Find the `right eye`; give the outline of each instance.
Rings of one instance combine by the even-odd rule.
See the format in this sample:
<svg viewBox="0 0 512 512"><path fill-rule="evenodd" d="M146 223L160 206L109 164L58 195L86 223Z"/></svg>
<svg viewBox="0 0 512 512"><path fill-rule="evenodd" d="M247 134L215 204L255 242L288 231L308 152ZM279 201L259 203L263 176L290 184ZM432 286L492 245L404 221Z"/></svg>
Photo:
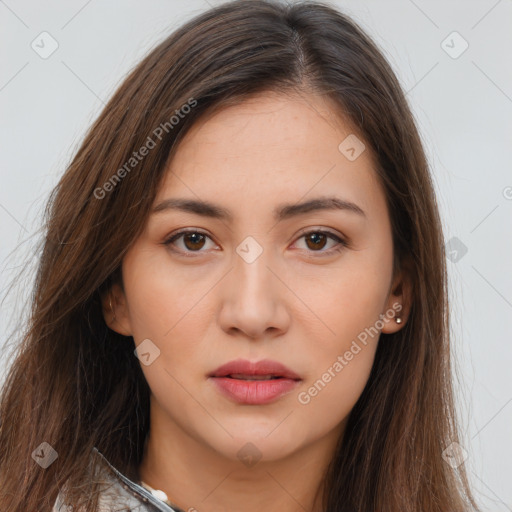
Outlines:
<svg viewBox="0 0 512 512"><path fill-rule="evenodd" d="M163 242L164 245L170 247L172 251L186 253L206 252L201 250L205 245L206 239L212 240L209 236L204 233L197 230L188 229L190 230L183 230L171 235L170 237ZM181 245L182 248L176 249L176 245ZM175 243L178 241L182 242L179 244Z"/></svg>

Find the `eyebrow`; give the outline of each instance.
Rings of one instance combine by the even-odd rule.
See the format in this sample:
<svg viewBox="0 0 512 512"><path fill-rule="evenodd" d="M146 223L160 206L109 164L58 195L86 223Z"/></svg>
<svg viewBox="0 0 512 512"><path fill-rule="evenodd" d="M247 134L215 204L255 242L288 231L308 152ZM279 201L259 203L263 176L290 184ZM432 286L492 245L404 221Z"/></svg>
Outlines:
<svg viewBox="0 0 512 512"><path fill-rule="evenodd" d="M341 210L351 212L366 218L365 212L356 204L352 202L332 196L328 197L321 197L300 203L292 204L284 204L277 206L274 210L273 214L276 221L282 221L293 217L312 212L324 210ZM153 208L152 213L159 213L170 210L176 210L188 212L203 216L221 220L232 221L233 215L229 210L210 202L192 199L170 198L161 201Z"/></svg>

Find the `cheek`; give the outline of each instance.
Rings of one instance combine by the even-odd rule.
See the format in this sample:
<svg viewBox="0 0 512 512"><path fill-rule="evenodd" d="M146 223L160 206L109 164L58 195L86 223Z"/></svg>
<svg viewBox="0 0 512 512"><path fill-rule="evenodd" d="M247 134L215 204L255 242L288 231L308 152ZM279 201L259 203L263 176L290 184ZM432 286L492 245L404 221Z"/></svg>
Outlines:
<svg viewBox="0 0 512 512"><path fill-rule="evenodd" d="M372 295L363 293L346 301L346 296L340 292L339 301L325 299L327 305L322 312L325 322L334 333L324 329L322 334L310 332L310 337L314 342L314 349L311 343L307 349L312 367L297 395L297 402L302 413L304 429L311 433L311 429L318 432L334 427L347 417L362 393L371 372L379 339L380 329L375 328L376 321L379 320L379 301ZM322 425L313 425L307 421L308 417L322 418Z"/></svg>
<svg viewBox="0 0 512 512"><path fill-rule="evenodd" d="M333 357L333 354L341 354L349 349L351 342L360 336L364 339L364 333L377 325L379 332L382 327L379 321L386 300L391 274L391 258L376 258L369 253L365 254L353 252L346 255L335 268L327 268L313 278L297 276L294 280L296 294L301 297L311 313L309 322L299 321L310 330L310 334L315 340L315 349L325 365L325 357Z"/></svg>
<svg viewBox="0 0 512 512"><path fill-rule="evenodd" d="M316 317L312 323L302 322L309 330L307 338L312 342L304 347L308 352L311 370L297 397L306 414L321 415L327 424L334 426L348 415L364 389L372 368L382 325L380 315L386 298L391 270L391 258L377 258L359 253L348 255L334 272L330 269L330 276L324 276L307 289L312 290L307 296L307 304ZM302 288L301 293L306 293L306 288Z"/></svg>
<svg viewBox="0 0 512 512"><path fill-rule="evenodd" d="M126 295L129 299L128 308L134 336L137 341L147 338L158 340L162 343L167 344L176 337L176 333L191 328L190 318L202 318L201 312L205 302L203 298L208 287L208 274L191 267L183 267L178 269L172 262L164 250L158 249L154 253L144 252L132 258L126 257L123 267ZM193 333L189 332L187 336L193 340Z"/></svg>

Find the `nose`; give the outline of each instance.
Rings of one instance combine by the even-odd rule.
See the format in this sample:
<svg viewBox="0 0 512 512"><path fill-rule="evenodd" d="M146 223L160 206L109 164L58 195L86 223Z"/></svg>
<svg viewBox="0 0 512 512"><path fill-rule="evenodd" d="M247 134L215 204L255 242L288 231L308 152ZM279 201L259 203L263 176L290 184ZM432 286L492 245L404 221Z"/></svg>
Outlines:
<svg viewBox="0 0 512 512"><path fill-rule="evenodd" d="M241 334L253 340L279 336L289 328L290 316L285 301L288 290L285 285L276 275L277 273L270 259L269 251L264 251L253 261L249 262L235 252L233 256L233 267L223 280L222 289L222 302L219 317L219 322L222 329L230 335Z"/></svg>

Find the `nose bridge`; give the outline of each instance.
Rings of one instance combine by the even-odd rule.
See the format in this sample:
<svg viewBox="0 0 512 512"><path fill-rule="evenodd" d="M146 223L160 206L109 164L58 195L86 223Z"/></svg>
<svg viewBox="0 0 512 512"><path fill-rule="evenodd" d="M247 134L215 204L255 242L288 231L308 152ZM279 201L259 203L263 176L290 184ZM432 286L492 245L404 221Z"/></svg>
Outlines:
<svg viewBox="0 0 512 512"><path fill-rule="evenodd" d="M233 268L229 275L225 290L224 299L220 316L222 325L225 330L235 328L252 337L262 336L268 328L284 329L287 316L282 301L282 293L274 275L269 269L273 267L272 258L272 251L263 247L254 237L247 237L236 248L233 257Z"/></svg>
<svg viewBox="0 0 512 512"><path fill-rule="evenodd" d="M267 267L272 267L271 258L271 251L267 248L264 249L263 244L259 242L252 236L247 236L236 248L233 264L234 268L233 277L235 281L235 288L240 292L237 296L240 301L256 302L260 302L259 306L253 303L254 307L262 307L261 300L265 302L272 301L274 292L272 274Z"/></svg>

